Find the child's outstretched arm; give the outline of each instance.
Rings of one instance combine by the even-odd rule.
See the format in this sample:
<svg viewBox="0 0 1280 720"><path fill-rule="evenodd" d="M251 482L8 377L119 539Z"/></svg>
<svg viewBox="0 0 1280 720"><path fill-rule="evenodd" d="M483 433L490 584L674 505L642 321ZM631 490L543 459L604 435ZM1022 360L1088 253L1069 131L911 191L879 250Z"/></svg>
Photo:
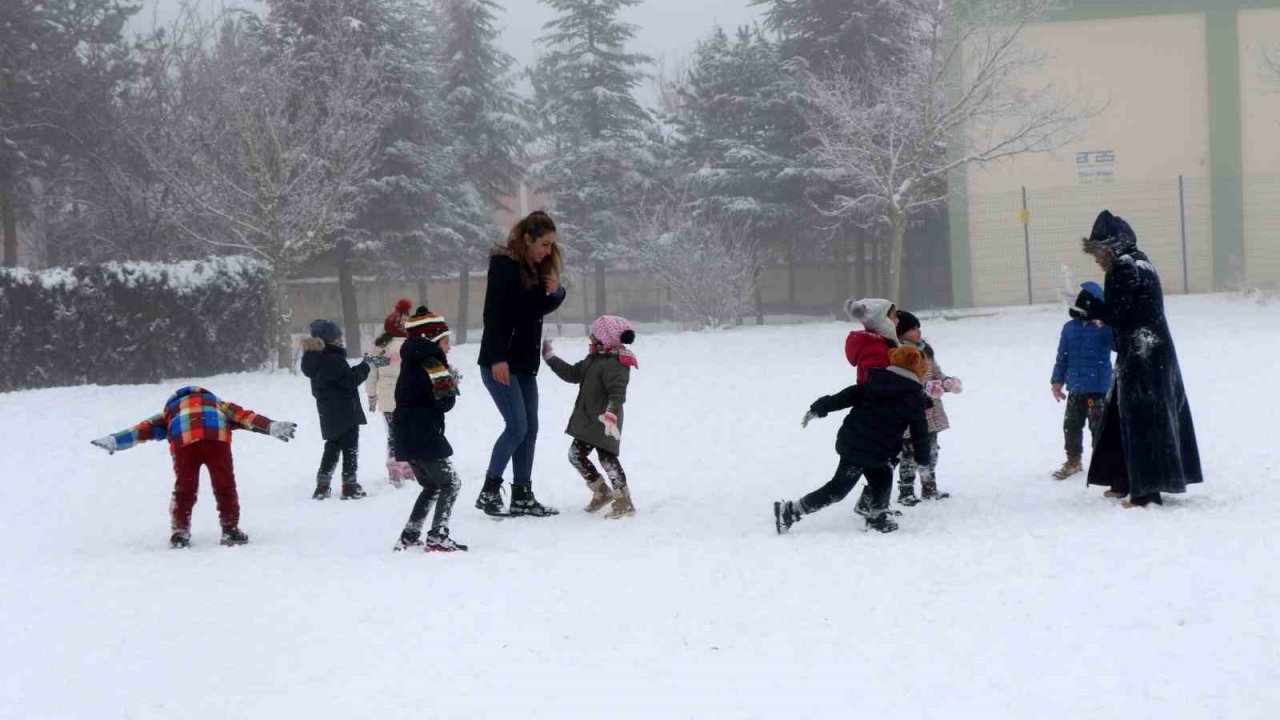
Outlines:
<svg viewBox="0 0 1280 720"><path fill-rule="evenodd" d="M852 385L836 394L822 397L812 403L810 410L819 418L823 417L832 412L856 406L862 401L866 389L859 385Z"/></svg>
<svg viewBox="0 0 1280 720"><path fill-rule="evenodd" d="M292 439L296 430L296 424L288 421L275 421L232 403L223 401L219 405L219 409L230 422L232 429L244 429L259 433L266 434L286 442Z"/></svg>
<svg viewBox="0 0 1280 720"><path fill-rule="evenodd" d="M585 376L586 359L571 365L556 356L552 342L549 338L543 342L542 349L543 357L549 368L560 378L566 382L573 384L580 384Z"/></svg>
<svg viewBox="0 0 1280 720"><path fill-rule="evenodd" d="M164 414L157 414L125 430L90 441L92 444L105 450L112 455L115 451L128 449L140 443L152 440L162 440L167 439L167 427Z"/></svg>

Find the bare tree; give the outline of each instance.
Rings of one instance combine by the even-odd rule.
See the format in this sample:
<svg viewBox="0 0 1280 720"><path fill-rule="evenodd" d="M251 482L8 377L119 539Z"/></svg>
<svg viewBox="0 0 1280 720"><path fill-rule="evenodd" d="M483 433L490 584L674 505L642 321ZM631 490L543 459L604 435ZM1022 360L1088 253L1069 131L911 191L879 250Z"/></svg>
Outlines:
<svg viewBox="0 0 1280 720"><path fill-rule="evenodd" d="M670 197L659 202L643 215L632 240L638 264L660 279L669 288L676 317L691 328L715 328L731 326L752 312L758 273L758 243L745 223L726 215L694 214L689 203Z"/></svg>
<svg viewBox="0 0 1280 720"><path fill-rule="evenodd" d="M890 230L889 289L898 298L902 290L902 262L906 230L911 212L946 199L946 174L965 165L985 163L1020 154L1052 151L1080 137L1081 120L1096 111L1083 107L1076 94L1063 92L1052 84L1035 84L1030 74L1048 60L1046 54L1029 50L1021 42L1025 29L1053 6L1055 0L905 0L911 21L910 47L893 63L874 65L862 72L838 72L808 79L808 94L817 112L812 126L822 164L839 169L841 184L855 189L855 194L840 194L822 211L869 227L884 226Z"/></svg>
<svg viewBox="0 0 1280 720"><path fill-rule="evenodd" d="M273 341L281 368L291 365L287 280L299 265L317 254L335 249L359 208L358 184L369 176L377 160L380 131L397 105L385 88L379 58L360 52L358 42L343 43L341 39L363 31L357 23L333 28L327 37L339 39L323 49L326 72L318 82L314 67L305 66L316 55L294 53L286 46L264 49L264 39L225 15L219 23L190 16L165 53L158 117L131 136L166 185L188 212L177 229L209 250L247 253L266 262L272 270Z"/></svg>

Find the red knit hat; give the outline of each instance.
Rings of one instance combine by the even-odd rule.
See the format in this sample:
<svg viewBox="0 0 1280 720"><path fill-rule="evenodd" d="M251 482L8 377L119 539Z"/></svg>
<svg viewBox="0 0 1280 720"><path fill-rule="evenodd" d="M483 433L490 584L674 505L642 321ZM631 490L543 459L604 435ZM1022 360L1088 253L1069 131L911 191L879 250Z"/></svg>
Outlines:
<svg viewBox="0 0 1280 720"><path fill-rule="evenodd" d="M405 323L405 331L409 337L421 335L434 342L438 342L442 339L451 335L451 330L442 315L432 312L424 305L418 307L414 314L408 317Z"/></svg>
<svg viewBox="0 0 1280 720"><path fill-rule="evenodd" d="M395 337L407 337L405 326L406 318L409 314L412 308L412 302L406 299L399 299L395 304L393 311L384 319L384 332L388 335Z"/></svg>

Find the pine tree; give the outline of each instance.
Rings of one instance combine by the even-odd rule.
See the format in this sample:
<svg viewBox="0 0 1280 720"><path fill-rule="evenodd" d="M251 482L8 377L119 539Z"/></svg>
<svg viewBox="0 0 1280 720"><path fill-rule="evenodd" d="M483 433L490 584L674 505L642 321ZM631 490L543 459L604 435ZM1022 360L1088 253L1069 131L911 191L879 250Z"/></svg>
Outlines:
<svg viewBox="0 0 1280 720"><path fill-rule="evenodd" d="M621 9L639 4L639 0L542 0L561 15L546 25L547 34L540 39L545 50L533 74L538 114L544 119L544 149L549 155L532 169L543 190L550 192L558 223L570 239L567 245L580 267L594 267L597 287L595 312L605 313L604 269L623 254L622 242L631 212L648 183L656 162L650 143L652 119L633 96L651 59L625 50L626 43L634 36L635 28L617 19Z"/></svg>
<svg viewBox="0 0 1280 720"><path fill-rule="evenodd" d="M811 72L819 74L832 70L866 69L873 63L885 61L899 54L908 45L906 41L909 30L909 8L922 0L753 0L751 4L765 8L766 27L780 34L782 55L787 59L800 58Z"/></svg>
<svg viewBox="0 0 1280 720"><path fill-rule="evenodd" d="M499 7L493 0L438 0L443 37L439 65L444 103L443 127L447 130L444 154L449 158L451 171L444 184L441 213L432 222L440 244L451 248L450 266L460 269L458 333L460 342L465 342L468 319L469 274L482 249L494 244L493 212L512 191L519 179L521 144L528 131L526 103L512 92L511 69L515 61L497 46L499 32L495 26L495 14Z"/></svg>

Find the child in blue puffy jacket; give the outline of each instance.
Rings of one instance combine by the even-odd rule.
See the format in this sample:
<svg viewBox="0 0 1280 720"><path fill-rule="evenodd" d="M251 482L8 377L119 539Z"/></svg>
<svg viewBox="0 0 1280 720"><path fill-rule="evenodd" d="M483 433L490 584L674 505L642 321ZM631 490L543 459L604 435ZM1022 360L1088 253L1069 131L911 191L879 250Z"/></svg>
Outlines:
<svg viewBox="0 0 1280 720"><path fill-rule="evenodd" d="M1065 446L1067 461L1053 474L1059 481L1082 471L1083 429L1087 419L1092 438L1096 439L1096 433L1105 405L1105 398L1112 381L1111 353L1115 350L1112 330L1098 322L1086 320L1080 308L1085 306L1083 300L1088 294L1100 300L1104 297L1102 288L1096 282L1086 282L1069 312L1071 319L1062 327L1051 383L1052 394L1057 401L1067 400L1064 423Z"/></svg>

